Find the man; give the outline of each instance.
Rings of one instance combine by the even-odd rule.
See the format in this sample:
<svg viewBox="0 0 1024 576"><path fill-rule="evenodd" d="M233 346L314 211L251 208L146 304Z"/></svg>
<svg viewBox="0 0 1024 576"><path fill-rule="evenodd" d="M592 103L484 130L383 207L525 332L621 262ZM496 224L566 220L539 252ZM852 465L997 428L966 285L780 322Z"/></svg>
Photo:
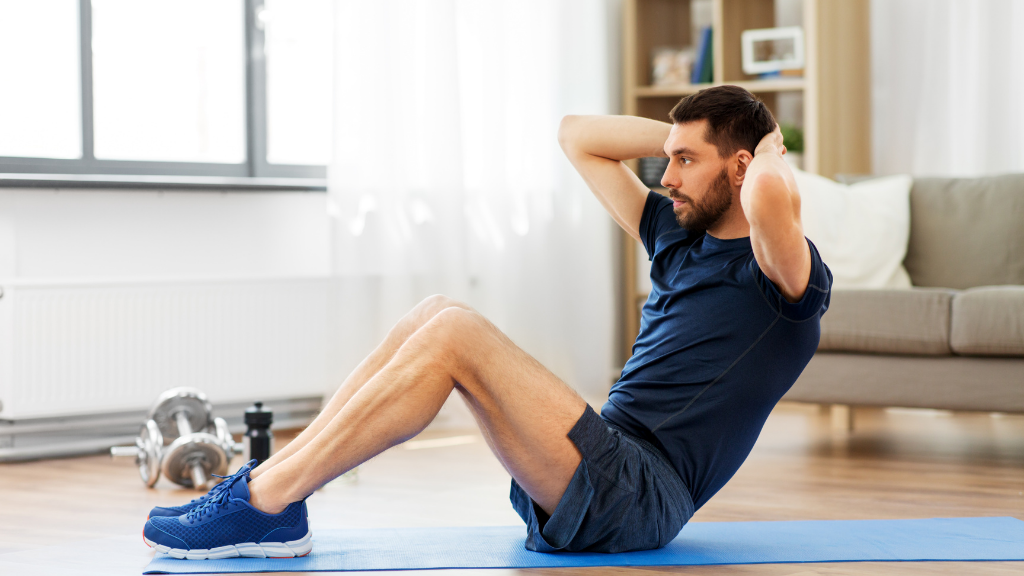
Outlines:
<svg viewBox="0 0 1024 576"><path fill-rule="evenodd" d="M819 317L827 308L831 275L801 230L798 195L774 119L763 103L741 88L722 85L685 98L671 111L672 124L631 117L565 117L558 133L564 152L617 223L645 246L652 260L652 285L633 352L599 417L580 397L471 308L438 295L419 304L392 329L381 345L352 372L312 425L259 468L246 466L202 498L180 507L154 509L143 533L148 544L180 557L300 556L311 549L304 501L318 487L386 449L417 435L433 418L453 389L461 394L475 416L490 447L512 477L511 503L527 524L526 548L542 551L624 551L661 547L674 538L688 519L733 475L750 451L769 412L798 376L819 343ZM671 160L662 181L672 200L646 189L622 161L645 156L666 156Z"/></svg>

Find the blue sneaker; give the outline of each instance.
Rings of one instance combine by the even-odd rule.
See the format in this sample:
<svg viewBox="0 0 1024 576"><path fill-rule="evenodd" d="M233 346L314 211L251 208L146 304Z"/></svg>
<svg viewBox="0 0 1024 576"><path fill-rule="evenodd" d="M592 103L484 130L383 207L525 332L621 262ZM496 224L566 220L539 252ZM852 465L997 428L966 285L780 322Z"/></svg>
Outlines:
<svg viewBox="0 0 1024 576"><path fill-rule="evenodd" d="M147 519L152 517L161 516L175 517L186 514L193 509L201 505L221 492L227 484L227 480L232 478L239 475L244 475L248 482L250 472L255 466L257 461L254 459L248 462L239 469L235 474L228 476L213 475L226 480L212 487L208 493L183 505L171 507L155 507L151 510Z"/></svg>
<svg viewBox="0 0 1024 576"><path fill-rule="evenodd" d="M144 540L150 547L176 558L199 559L216 559L238 557L286 558L304 556L311 551L312 545L305 500L292 503L280 514L265 514L249 504L250 493L244 476L234 476L224 482L225 487L214 497L184 515L176 517L151 517L144 526Z"/></svg>

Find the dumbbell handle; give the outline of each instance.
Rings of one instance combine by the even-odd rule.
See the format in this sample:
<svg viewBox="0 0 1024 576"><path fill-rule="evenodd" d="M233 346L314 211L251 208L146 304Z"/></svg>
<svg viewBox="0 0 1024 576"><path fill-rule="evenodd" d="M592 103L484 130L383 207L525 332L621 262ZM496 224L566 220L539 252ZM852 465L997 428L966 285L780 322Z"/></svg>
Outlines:
<svg viewBox="0 0 1024 576"><path fill-rule="evenodd" d="M199 489L205 488L208 480L203 467L199 464L193 464L191 467L191 476L194 488Z"/></svg>
<svg viewBox="0 0 1024 576"><path fill-rule="evenodd" d="M188 415L184 410L176 412L175 416L179 437L189 435L192 431Z"/></svg>
<svg viewBox="0 0 1024 576"><path fill-rule="evenodd" d="M139 448L136 446L116 446L110 448L111 457L134 457L138 456L139 452Z"/></svg>

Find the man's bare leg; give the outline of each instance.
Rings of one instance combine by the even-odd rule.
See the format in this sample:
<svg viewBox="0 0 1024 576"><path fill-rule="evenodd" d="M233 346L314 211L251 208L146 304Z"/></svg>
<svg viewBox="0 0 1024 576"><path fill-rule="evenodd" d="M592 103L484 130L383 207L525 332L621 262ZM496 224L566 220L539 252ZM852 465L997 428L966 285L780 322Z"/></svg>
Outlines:
<svg viewBox="0 0 1024 576"><path fill-rule="evenodd" d="M330 422L302 447L249 483L252 504L265 512L280 513L289 503L302 499L327 482L381 452L416 435L429 424L452 391L458 389L481 424L490 445L509 472L542 509L552 514L582 457L567 435L586 407L583 399L517 346L481 315L465 308L448 307L438 313L405 341L386 365L352 395Z"/></svg>
<svg viewBox="0 0 1024 576"><path fill-rule="evenodd" d="M318 415L297 437L251 472L251 478L255 478L296 452L304 446L323 430L354 394L390 361L405 341L438 313L446 308L466 306L454 300L440 295L433 295L423 300L401 319L396 324L377 348L358 365L342 384Z"/></svg>

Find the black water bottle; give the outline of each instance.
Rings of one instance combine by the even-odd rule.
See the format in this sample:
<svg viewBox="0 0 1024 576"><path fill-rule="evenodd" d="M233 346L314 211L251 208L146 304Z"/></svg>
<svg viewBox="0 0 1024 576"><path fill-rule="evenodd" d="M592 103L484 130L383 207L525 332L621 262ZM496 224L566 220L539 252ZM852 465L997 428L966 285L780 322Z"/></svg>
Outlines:
<svg viewBox="0 0 1024 576"><path fill-rule="evenodd" d="M244 419L247 429L244 438L243 458L247 462L253 459L257 459L257 465L262 463L269 458L273 449L273 435L270 428L273 418L272 410L263 408L262 402L255 402L253 407L246 409Z"/></svg>

